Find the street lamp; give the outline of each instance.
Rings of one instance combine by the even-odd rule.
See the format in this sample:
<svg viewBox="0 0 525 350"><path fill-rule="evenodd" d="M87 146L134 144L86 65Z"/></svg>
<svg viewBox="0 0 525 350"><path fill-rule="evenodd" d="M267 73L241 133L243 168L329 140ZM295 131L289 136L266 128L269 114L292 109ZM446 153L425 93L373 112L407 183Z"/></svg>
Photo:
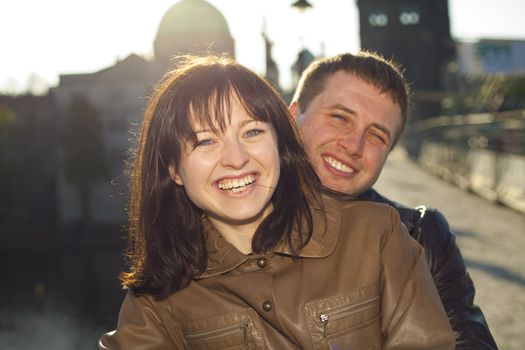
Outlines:
<svg viewBox="0 0 525 350"><path fill-rule="evenodd" d="M296 0L291 6L297 9L301 12L303 12L308 9L312 7L312 5L306 0Z"/></svg>
<svg viewBox="0 0 525 350"><path fill-rule="evenodd" d="M292 68L292 84L295 88L301 75L305 68L312 62L314 58L312 54L306 49L303 36L305 27L301 20L301 34L299 37L301 44L301 48L298 54L297 59ZM301 16L303 15L305 11L313 7L307 0L296 0L291 6L296 9L297 9Z"/></svg>

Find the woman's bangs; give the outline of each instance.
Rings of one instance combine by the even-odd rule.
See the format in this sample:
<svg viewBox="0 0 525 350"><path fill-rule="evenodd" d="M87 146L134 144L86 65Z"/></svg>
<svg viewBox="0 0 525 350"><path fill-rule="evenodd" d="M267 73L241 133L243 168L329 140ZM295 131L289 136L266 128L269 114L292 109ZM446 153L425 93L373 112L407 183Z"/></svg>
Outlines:
<svg viewBox="0 0 525 350"><path fill-rule="evenodd" d="M217 88L208 95L192 103L191 108L191 121L194 126L209 127L213 132L224 131L231 120L232 97L231 90L228 86L224 88Z"/></svg>
<svg viewBox="0 0 525 350"><path fill-rule="evenodd" d="M255 120L272 124L269 113L271 108L270 109L265 99L266 91L262 90L263 89L256 90L249 84L242 84L242 82L234 81L231 86L232 96L236 98L247 113Z"/></svg>

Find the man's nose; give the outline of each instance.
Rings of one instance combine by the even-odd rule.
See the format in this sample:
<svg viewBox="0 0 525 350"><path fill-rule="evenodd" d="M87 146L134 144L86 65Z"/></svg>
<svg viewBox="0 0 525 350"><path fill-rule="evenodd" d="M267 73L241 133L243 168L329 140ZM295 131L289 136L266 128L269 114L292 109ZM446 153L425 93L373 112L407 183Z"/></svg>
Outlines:
<svg viewBox="0 0 525 350"><path fill-rule="evenodd" d="M343 148L346 153L352 156L361 156L363 151L364 143L364 137L363 133L357 130L353 130L353 131L345 134L341 136L338 140L338 145Z"/></svg>
<svg viewBox="0 0 525 350"><path fill-rule="evenodd" d="M235 169L240 169L249 161L249 157L244 145L237 140L233 140L225 143L225 147L223 148L222 163L223 166Z"/></svg>

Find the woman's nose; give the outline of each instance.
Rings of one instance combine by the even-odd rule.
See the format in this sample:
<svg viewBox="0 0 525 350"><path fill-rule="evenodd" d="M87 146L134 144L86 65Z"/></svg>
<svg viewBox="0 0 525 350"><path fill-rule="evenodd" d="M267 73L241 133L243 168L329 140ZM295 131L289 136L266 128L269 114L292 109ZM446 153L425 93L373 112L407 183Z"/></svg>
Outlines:
<svg viewBox="0 0 525 350"><path fill-rule="evenodd" d="M249 157L244 145L240 141L234 140L236 141L230 141L225 143L225 147L223 149L222 161L222 165L228 167L235 169L240 169L249 161Z"/></svg>

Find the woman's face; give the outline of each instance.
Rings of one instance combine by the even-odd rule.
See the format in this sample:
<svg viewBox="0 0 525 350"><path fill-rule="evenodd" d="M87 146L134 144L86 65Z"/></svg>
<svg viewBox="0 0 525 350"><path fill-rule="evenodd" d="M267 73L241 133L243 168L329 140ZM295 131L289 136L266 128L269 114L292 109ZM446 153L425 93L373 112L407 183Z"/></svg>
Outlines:
<svg viewBox="0 0 525 350"><path fill-rule="evenodd" d="M280 173L280 164L276 136L270 124L253 119L240 104L237 98L232 98L231 122L227 121L223 132L217 127L217 133L208 125L193 124L193 128L196 132L197 140L196 145L190 140L185 144L178 168L170 167L170 175L177 184L185 187L186 192L193 203L204 211L210 219L229 225L259 224L271 211L271 198L277 185Z"/></svg>

